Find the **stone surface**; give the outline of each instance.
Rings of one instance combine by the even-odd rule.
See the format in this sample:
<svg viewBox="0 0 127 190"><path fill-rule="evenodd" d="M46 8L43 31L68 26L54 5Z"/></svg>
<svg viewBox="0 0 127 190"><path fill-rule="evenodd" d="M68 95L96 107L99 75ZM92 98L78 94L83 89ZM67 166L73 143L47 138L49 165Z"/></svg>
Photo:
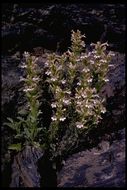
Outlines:
<svg viewBox="0 0 127 190"><path fill-rule="evenodd" d="M3 53L13 53L18 50L23 51L27 50L32 51L33 48L39 46L46 47L44 48L49 49L56 50L58 44L59 48L59 51L65 51L70 45L70 34L72 29L74 30L78 29L87 35L86 44L100 40L104 41L108 41L112 50L117 51L124 52L125 44L125 4L62 4L31 4L6 4L8 3L2 5L2 43L3 47L2 49ZM92 34L94 29L94 35Z"/></svg>
<svg viewBox="0 0 127 190"><path fill-rule="evenodd" d="M91 149L77 153L73 155L66 160L65 164L62 169L58 174L58 187L111 187L125 187L125 134L125 129L119 131L120 137L119 135L119 139L115 139L111 145L110 146L109 141L105 141L103 140L99 145L99 149L95 147Z"/></svg>
<svg viewBox="0 0 127 190"><path fill-rule="evenodd" d="M12 169L11 182L10 187L40 187L40 175L38 171L37 164L38 161L43 155L44 154L41 149L28 146L26 146L24 150L16 155L14 158L14 161L12 165Z"/></svg>

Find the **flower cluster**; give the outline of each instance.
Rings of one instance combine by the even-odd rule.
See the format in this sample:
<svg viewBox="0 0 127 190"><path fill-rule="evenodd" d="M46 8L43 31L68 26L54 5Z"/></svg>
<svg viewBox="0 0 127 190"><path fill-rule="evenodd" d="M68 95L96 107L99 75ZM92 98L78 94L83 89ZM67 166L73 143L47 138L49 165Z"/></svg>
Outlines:
<svg viewBox="0 0 127 190"><path fill-rule="evenodd" d="M98 42L95 44L91 43L92 50L83 52L85 45L84 41L81 39L85 37L85 35L81 35L81 33L78 29L77 32L72 31L71 39L72 43L71 49L62 55L58 55L54 54L48 56L48 61L44 64L47 70L45 74L47 75L47 81L50 83L52 91L54 95L54 99L51 105L53 112L52 118L52 123L55 123L56 128L58 128L59 122L66 120L67 117L66 112L69 106L73 104L77 113L78 119L75 126L80 129L80 128L85 129L89 127L88 123L91 121L93 125L97 125L101 119L102 113L106 112L104 105L104 99L99 96L99 92L102 87L105 83L109 81L107 77L107 73L109 68L109 63L114 53L106 51L107 43L100 44L102 43ZM76 78L77 77L77 82L75 88L75 95L72 96L72 87ZM79 73L77 76L77 71Z"/></svg>
<svg viewBox="0 0 127 190"><path fill-rule="evenodd" d="M33 56L29 56L31 55L27 52L25 52L24 55L25 63L24 61L20 67L23 69L25 69L26 73L26 78L20 77L20 81L24 81L25 83L24 93L25 92L29 92L35 90L37 87L38 81L39 83L39 78L37 72L36 64L37 58Z"/></svg>
<svg viewBox="0 0 127 190"><path fill-rule="evenodd" d="M80 89L76 89L76 93L75 98L76 109L80 117L80 121L82 124L84 128L88 128L90 126L87 126L88 121L91 120L93 121L92 124L98 124L98 123L101 118L101 113L105 113L106 111L105 107L103 105L104 99L101 98L97 93L96 89L94 88L87 87L85 88L81 87ZM79 128L78 125L77 127Z"/></svg>
<svg viewBox="0 0 127 190"><path fill-rule="evenodd" d="M80 52L84 49L85 45L84 40L83 42L82 38L86 38L85 35L81 35L81 33L78 29L77 32L72 31L71 41L72 43L71 49L73 53L74 52L76 55L80 54Z"/></svg>
<svg viewBox="0 0 127 190"><path fill-rule="evenodd" d="M98 41L97 44L91 44L92 47L96 47L91 51L83 53L77 57L77 61L79 65L80 62L80 76L79 76L76 89L75 100L76 109L79 115L81 125L77 125L78 128L85 128L90 126L86 126L89 120L93 120L92 124L98 124L101 118L101 113L105 113L107 111L106 110L103 104L104 104L104 99L103 99L99 96L99 92L102 87L105 83L109 81L110 80L106 77L107 75L108 69L113 65L109 65L111 58L115 55L111 52L106 53L106 46L108 46L107 42L102 44ZM78 127L81 126L83 127Z"/></svg>
<svg viewBox="0 0 127 190"><path fill-rule="evenodd" d="M29 56L31 55L27 52L24 52L24 54L25 64L24 62L21 66L21 68L25 69L26 73L26 77L25 78L21 77L20 80L20 81L24 81L24 88L23 90L26 94L27 100L28 98L29 110L30 110L33 117L37 117L38 113L39 103L37 99L39 94L38 83L39 85L39 79L40 81L38 74L36 60L37 62L37 58L34 56ZM36 110L35 112L35 108L36 106Z"/></svg>
<svg viewBox="0 0 127 190"><path fill-rule="evenodd" d="M19 151L26 145L29 145L40 146L38 137L39 133L41 130L41 128L39 128L39 120L38 116L42 113L41 112L39 108L40 104L38 100L39 94L40 94L39 83L39 77L38 73L37 64L36 65L37 58L33 56L31 56L28 52L24 52L24 61L21 66L22 69L25 70L25 77L20 77L20 81L25 83L24 84L23 87L23 92L24 90L27 100L27 104L24 108L19 110L18 115L18 116L15 121L13 119L9 118L8 117L9 122L5 124L13 129L16 132L14 137L16 140L15 139L15 143L18 138L17 144L13 144L9 146L9 149ZM28 110L25 109L28 108Z"/></svg>
<svg viewBox="0 0 127 190"><path fill-rule="evenodd" d="M40 104L38 100L39 94L39 81L40 81L38 73L37 65L36 63L38 59L34 56L31 56L28 52L24 52L23 57L24 55L24 61L21 66L22 69L26 69L25 70L26 77L20 77L20 81L23 81L24 83L24 87L23 91L24 91L27 98L28 116L27 114L26 124L28 124L27 133L25 134L28 141L34 141L37 136L38 132L38 117L41 113L41 111L39 109ZM26 129L24 129L25 130L26 132Z"/></svg>

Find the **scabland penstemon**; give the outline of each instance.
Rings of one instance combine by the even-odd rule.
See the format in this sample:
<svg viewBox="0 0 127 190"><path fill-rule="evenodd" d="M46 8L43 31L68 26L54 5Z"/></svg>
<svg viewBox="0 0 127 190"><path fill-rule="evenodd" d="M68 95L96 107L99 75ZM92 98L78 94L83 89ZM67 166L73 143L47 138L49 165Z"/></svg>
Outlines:
<svg viewBox="0 0 127 190"><path fill-rule="evenodd" d="M37 58L33 56L31 56L28 52L24 52L24 61L22 65L21 66L22 69L25 69L25 73L26 77L20 77L20 81L23 82L24 82L24 86L23 90L27 99L27 108L28 108L25 118L23 114L22 116L23 110L20 110L17 118L16 120L18 121L15 121L10 118L8 118L9 122L4 124L6 125L13 129L16 133L15 137L14 135L15 140L15 142L17 138L18 143L13 144L9 146L9 149L18 151L22 149L25 145L30 145L39 146L38 138L37 138L39 133L41 130L42 129L38 127L38 121L39 123L38 117L41 113L40 109L39 108L40 104L38 100L39 94L39 80L40 80L38 75L37 64L36 65Z"/></svg>

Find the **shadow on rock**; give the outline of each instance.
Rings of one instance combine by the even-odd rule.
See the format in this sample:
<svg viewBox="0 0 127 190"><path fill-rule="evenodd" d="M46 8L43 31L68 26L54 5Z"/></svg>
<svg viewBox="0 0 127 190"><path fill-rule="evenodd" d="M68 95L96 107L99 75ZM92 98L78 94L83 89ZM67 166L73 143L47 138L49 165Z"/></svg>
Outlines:
<svg viewBox="0 0 127 190"><path fill-rule="evenodd" d="M39 172L41 177L40 182L40 187L57 187L57 178L56 171L54 168L53 170L52 163L49 159L48 153L45 153L44 156L41 157L38 162L38 172Z"/></svg>

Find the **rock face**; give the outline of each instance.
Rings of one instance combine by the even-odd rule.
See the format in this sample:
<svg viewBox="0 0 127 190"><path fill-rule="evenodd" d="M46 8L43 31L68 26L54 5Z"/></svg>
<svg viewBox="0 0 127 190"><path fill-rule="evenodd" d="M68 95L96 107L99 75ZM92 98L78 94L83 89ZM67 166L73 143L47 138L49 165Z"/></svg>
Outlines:
<svg viewBox="0 0 127 190"><path fill-rule="evenodd" d="M89 149L90 150L80 152L71 156L65 163L62 170L58 173L58 187L125 187L125 129L119 131L119 139L117 139L113 141L112 145L109 144L109 141L102 141L99 145L100 149L95 148Z"/></svg>
<svg viewBox="0 0 127 190"><path fill-rule="evenodd" d="M103 87L101 91L102 95L104 95L108 97L114 96L117 89L119 89L124 86L125 86L125 54L117 52L113 52L115 53L115 55L112 59L111 63L109 63L113 66L112 67L111 66L107 75L108 79L109 77L109 82Z"/></svg>
<svg viewBox="0 0 127 190"><path fill-rule="evenodd" d="M23 150L23 151L19 153L14 157L14 161L12 165L12 173L11 178L12 178L11 182L10 187L40 187L40 176L38 172L37 163L39 159L40 158L42 157L44 153L40 150L36 148L28 146Z"/></svg>
<svg viewBox="0 0 127 190"><path fill-rule="evenodd" d="M13 53L18 50L22 51L27 50L31 50L35 47L40 46L44 47L48 49L56 50L57 47L60 51L65 51L69 47L70 43L70 35L72 28L74 31L78 29L87 35L86 43L95 42L99 40L104 41L109 41L111 50L117 51L124 52L125 42L125 4L42 4L22 4L24 3L16 4L11 4L7 3L2 5L2 49L3 53ZM94 35L92 34L94 30Z"/></svg>

